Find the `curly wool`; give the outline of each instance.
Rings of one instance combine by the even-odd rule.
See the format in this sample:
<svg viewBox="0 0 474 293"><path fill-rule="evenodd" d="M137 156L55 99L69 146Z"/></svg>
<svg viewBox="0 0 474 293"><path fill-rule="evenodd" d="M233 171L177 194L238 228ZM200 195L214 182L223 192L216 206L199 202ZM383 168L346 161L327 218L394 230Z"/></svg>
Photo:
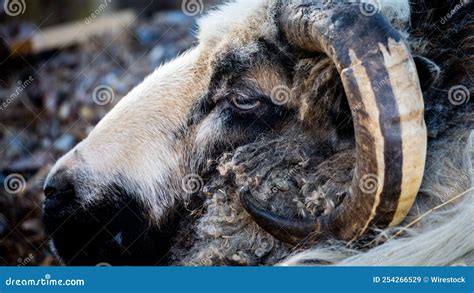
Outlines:
<svg viewBox="0 0 474 293"><path fill-rule="evenodd" d="M300 247L292 247L277 240L257 225L245 211L239 201L239 190L243 187L251 188L253 195L267 208L280 215L305 218L318 216L328 212L342 200L350 185L354 163L353 153L349 151L340 153L312 167L307 151L297 139L279 139L263 143L256 143L239 148L234 154L226 154L220 159L219 170L204 188L205 200L203 206L195 210L192 217L181 224L171 254L175 264L184 265L272 265L280 262L284 265L329 264L352 265L444 265L460 263L473 264L474 243L463 238L474 233L474 227L472 223L473 197L471 193L449 205L434 211L430 210L464 192L472 185L469 170L473 169L474 133L469 137L466 131L453 131L450 135L451 146L447 149L445 141L432 144L429 154L427 170L436 168L437 172L432 172L426 177L417 201L401 228L429 212L408 229L392 228L374 233L370 243L356 249L345 244L332 241L321 243L307 250ZM461 229L463 233L451 233ZM284 153L283 149L292 150Z"/></svg>
<svg viewBox="0 0 474 293"><path fill-rule="evenodd" d="M259 227L243 208L239 199L239 190L244 187L249 188L262 205L276 213L289 217L312 218L331 212L342 200L348 190L351 180L351 174L355 160L353 152L342 152L327 160L322 160L322 156L315 155L303 138L280 138L270 141L264 140L240 148L233 154L225 154L217 167L218 171L203 189L205 198L203 206L192 213L193 216L180 226L179 233L174 242L181 244L173 247L172 258L180 264L191 265L256 265L275 264L294 252L294 248L276 239Z"/></svg>
<svg viewBox="0 0 474 293"><path fill-rule="evenodd" d="M175 264L188 265L227 265L234 264L263 265L267 264L300 265L474 265L474 242L467 238L474 234L474 194L472 190L474 179L474 137L473 128L474 118L473 103L468 101L462 108L454 105L446 98L448 91L453 85L462 84L472 87L472 80L467 73L472 67L472 54L455 55L461 48L463 52L472 52L472 19L462 16L472 10L472 5L466 5L465 11L457 13L451 20L454 25L444 27L442 32L431 34L428 40L425 33L433 28L432 10L427 12L422 1L414 1L413 5L421 10L410 30L410 42L414 52L432 59L442 70L440 79L424 93L426 105L426 117L430 140L426 169L423 183L415 204L405 221L398 227L376 232L369 246L353 248L336 241L319 243L308 249L292 248L276 240L259 227L255 223L240 205L238 191L240 187L249 186L254 196L267 208L280 215L299 217L314 217L323 213L342 199L350 183L354 162L352 137L350 133L351 121L340 82L332 65L326 60L303 60L297 69L295 80L308 80L295 86L295 95L301 97L302 103L299 114L301 121L310 121L319 131L311 139L327 137L330 142L336 142L334 152L317 154L302 146L311 146L302 138L283 137L263 144L255 143L241 148L232 154L225 155L220 163L220 173L209 180L204 203L200 209L193 210L192 216L178 228L177 244L171 251ZM330 133L328 125L333 123L344 126L341 133ZM279 154L286 144L290 151L283 159ZM258 249L263 242L266 249L263 256ZM301 140L300 144L290 143ZM247 158L240 162L239 158Z"/></svg>

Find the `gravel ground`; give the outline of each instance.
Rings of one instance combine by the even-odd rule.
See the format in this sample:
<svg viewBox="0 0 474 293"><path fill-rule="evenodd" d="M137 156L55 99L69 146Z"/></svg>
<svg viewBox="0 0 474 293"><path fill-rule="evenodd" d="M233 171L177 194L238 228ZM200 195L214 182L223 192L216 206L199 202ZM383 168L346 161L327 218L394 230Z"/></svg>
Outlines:
<svg viewBox="0 0 474 293"><path fill-rule="evenodd" d="M1 60L0 71L0 265L60 265L60 261L55 257L41 223L42 186L48 171L57 159L85 137L99 120L130 90L159 65L189 48L196 41L193 32L196 20L179 12L158 13L150 19L137 19L132 26L126 29L119 35L105 35L78 46L27 58L20 57ZM9 34L27 34L36 27L23 24L0 26L0 36L5 37Z"/></svg>

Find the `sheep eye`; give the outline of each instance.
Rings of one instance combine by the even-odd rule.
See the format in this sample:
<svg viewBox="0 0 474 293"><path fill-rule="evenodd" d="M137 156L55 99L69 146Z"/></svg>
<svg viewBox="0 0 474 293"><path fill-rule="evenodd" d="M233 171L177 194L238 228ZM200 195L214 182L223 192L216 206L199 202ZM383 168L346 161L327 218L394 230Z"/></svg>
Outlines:
<svg viewBox="0 0 474 293"><path fill-rule="evenodd" d="M234 107L238 109L246 111L254 109L260 106L261 102L261 101L255 99L251 99L240 97L234 97L236 96L232 97L231 102Z"/></svg>

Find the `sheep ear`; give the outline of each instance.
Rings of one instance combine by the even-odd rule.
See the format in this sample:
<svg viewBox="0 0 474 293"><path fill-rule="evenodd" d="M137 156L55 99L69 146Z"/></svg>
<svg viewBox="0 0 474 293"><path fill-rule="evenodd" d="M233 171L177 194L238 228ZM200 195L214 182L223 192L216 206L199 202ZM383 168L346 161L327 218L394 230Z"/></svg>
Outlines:
<svg viewBox="0 0 474 293"><path fill-rule="evenodd" d="M432 61L424 57L418 55L414 55L413 57L416 65L422 89L422 91L426 91L430 89L433 84L439 79L441 70L439 66Z"/></svg>

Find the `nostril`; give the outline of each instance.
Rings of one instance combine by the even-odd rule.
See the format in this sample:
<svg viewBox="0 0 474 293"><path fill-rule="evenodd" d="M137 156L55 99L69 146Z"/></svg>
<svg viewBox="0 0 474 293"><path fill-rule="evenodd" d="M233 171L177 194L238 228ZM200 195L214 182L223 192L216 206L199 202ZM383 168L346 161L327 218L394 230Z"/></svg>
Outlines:
<svg viewBox="0 0 474 293"><path fill-rule="evenodd" d="M48 179L46 183L44 188L44 192L46 199L52 199L54 198L58 200L72 199L76 196L75 189L73 184L74 180L69 172L62 171L54 174Z"/></svg>
<svg viewBox="0 0 474 293"><path fill-rule="evenodd" d="M58 189L55 187L50 186L46 186L44 190L45 198L47 199L51 199L55 198L59 200L62 200L71 199L75 198L76 194L73 186L69 185L69 186L63 189Z"/></svg>
<svg viewBox="0 0 474 293"><path fill-rule="evenodd" d="M44 189L44 193L46 198L50 198L54 196L57 192L57 189L51 186L46 186Z"/></svg>

